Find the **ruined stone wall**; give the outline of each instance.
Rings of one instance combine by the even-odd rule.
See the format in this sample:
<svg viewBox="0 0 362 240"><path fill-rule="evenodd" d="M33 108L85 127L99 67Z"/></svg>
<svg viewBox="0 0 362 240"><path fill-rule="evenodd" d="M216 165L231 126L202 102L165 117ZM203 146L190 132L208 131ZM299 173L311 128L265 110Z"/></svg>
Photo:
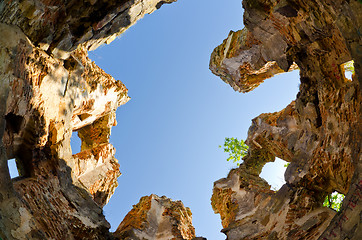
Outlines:
<svg viewBox="0 0 362 240"><path fill-rule="evenodd" d="M85 238L90 232L95 231L94 239L98 239L97 234L106 234L110 225L105 221L101 207L113 192L117 184L116 179L119 174L119 166L114 156L114 149L109 143L97 144L91 149L94 157L87 156L84 151L73 157L70 147L70 139L73 129L82 128L96 119L114 115L116 108L128 101L127 90L122 83L116 81L93 64L86 57L86 51L78 50L68 59L64 61L53 57L42 50L34 46L18 27L0 23L1 33L7 36L1 43L2 69L1 73L2 86L1 95L3 123L2 159L1 204L1 238L8 239L57 238L61 235L64 239ZM6 163L9 158L15 158L21 171L18 179L10 180ZM105 188L94 189L98 182L106 182L110 184ZM110 129L114 122L105 122L103 127ZM91 191L98 205L91 198L87 191ZM97 195L105 195L98 201ZM103 159L96 155L104 154Z"/></svg>
<svg viewBox="0 0 362 240"><path fill-rule="evenodd" d="M361 173L362 169L361 144L362 140L361 115L361 41L362 5L360 1L320 1L283 0L279 1L243 0L245 29L235 32L231 32L226 40L213 51L210 62L210 69L238 92L249 92L270 76L299 68L301 84L297 98L280 112L263 114L254 119L248 133L247 143L250 147L248 154L238 169L232 169L227 177L215 182L212 199L212 205L215 212L220 214L225 233L229 240L242 239L362 239L362 228L360 219L362 215L361 192L362 182ZM269 186L259 175L265 163L274 161L276 156L290 163L285 173L286 184L278 191L271 191ZM333 191L346 194L341 210L337 212L321 205L325 197ZM356 72L350 81L345 78L343 64L354 59Z"/></svg>
<svg viewBox="0 0 362 240"><path fill-rule="evenodd" d="M135 23L147 13L151 13L162 6L162 4L174 2L177 0L117 0L113 1L103 0L88 0L84 1L70 0L25 0L19 1L5 0L0 3L1 14L0 15L0 22L10 25L18 26L25 33L32 43L37 46L58 58L64 59L69 57L70 53L76 49L80 45L84 46L87 50L93 50L105 43L109 43Z"/></svg>
<svg viewBox="0 0 362 240"><path fill-rule="evenodd" d="M126 87L106 73L87 58L87 51L110 42L144 15L174 0L120 0L116 1L96 0L81 1L67 0L6 0L0 2L0 139L0 239L120 239L161 238L194 239L194 230L191 224L191 212L180 203L153 195L143 198L127 216L114 234L109 232L110 224L105 220L102 210L117 186L117 178L120 174L114 148L109 142L111 127L115 125L115 109L129 100ZM300 68L301 84L297 99L280 112L261 115L253 120L247 139L250 150L240 168L231 170L227 177L215 182L211 203L216 213L220 214L225 233L229 239L358 239L362 237L360 219L362 215L361 142L362 135L361 118L361 2L356 0L343 1L321 0L243 0L245 30L231 32L226 40L211 54L210 69L236 90L243 92L251 91L270 76ZM277 156L291 163L285 174L286 184L278 191L272 191L269 186L259 175L265 163L273 161ZM322 206L323 198L333 190L347 195L339 213ZM73 154L70 147L70 136L76 130L82 141L81 152ZM354 59L356 72L350 81L344 77L343 63ZM16 158L20 177L11 180L6 160Z"/></svg>
<svg viewBox="0 0 362 240"><path fill-rule="evenodd" d="M190 209L185 207L181 201L173 201L165 196L159 197L153 194L153 195L142 197L139 203L133 206L133 208L126 216L113 235L120 239L158 239L162 240L175 239L185 239L189 240L195 238L195 230L192 224L192 215Z"/></svg>
<svg viewBox="0 0 362 240"><path fill-rule="evenodd" d="M102 210L117 186L117 178L120 174L118 161L114 157L115 149L109 142L111 127L116 124L115 112L118 107L128 101L127 89L122 82L115 80L92 62L87 56L87 50L94 49L101 44L108 43L132 25L145 14L152 12L164 3L169 3L174 1L141 0L101 1L23 1L0 1L0 79L1 83L0 96L0 172L0 239L114 239L113 234L109 232L110 225L105 219ZM73 131L77 131L82 141L81 151L73 155L70 146L70 139ZM20 176L11 180L6 160L16 158Z"/></svg>

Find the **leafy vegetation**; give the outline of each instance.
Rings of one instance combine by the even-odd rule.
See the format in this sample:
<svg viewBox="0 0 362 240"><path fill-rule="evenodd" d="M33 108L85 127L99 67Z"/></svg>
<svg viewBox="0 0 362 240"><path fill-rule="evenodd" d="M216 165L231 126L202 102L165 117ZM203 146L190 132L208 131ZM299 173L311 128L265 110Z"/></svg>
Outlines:
<svg viewBox="0 0 362 240"><path fill-rule="evenodd" d="M245 143L244 140L239 140L236 138L231 137L233 138L225 138L224 145L223 144L224 152L228 152L229 156L226 161L232 161L238 165L239 166L241 162L243 157L246 156L249 148ZM335 192L333 192L326 197L323 203L323 206L328 207L337 211L339 211L342 205L343 200L345 196L342 194ZM288 167L290 163L286 163L283 167ZM221 144L219 147L222 148Z"/></svg>
<svg viewBox="0 0 362 240"><path fill-rule="evenodd" d="M339 211L342 205L343 200L345 196L346 195L341 194L337 192L332 192L334 193L329 194L325 199L323 203L323 206L328 207L335 210L335 211ZM284 163L284 167L288 167L290 163L286 163L285 165Z"/></svg>
<svg viewBox="0 0 362 240"><path fill-rule="evenodd" d="M342 205L343 200L345 196L345 195L336 192L332 192L334 193L329 194L325 199L323 203L323 206L328 207L337 211L339 211Z"/></svg>
<svg viewBox="0 0 362 240"><path fill-rule="evenodd" d="M225 141L223 146L224 148L224 152L230 153L229 154L229 158L228 156L227 161L231 161L231 159L234 163L236 162L238 166L239 166L242 159L247 153L249 147L245 144L244 140L239 140L236 138L232 138L234 137L230 138L225 138ZM222 148L221 144L219 147Z"/></svg>
<svg viewBox="0 0 362 240"><path fill-rule="evenodd" d="M354 61L353 60L346 63L343 65L346 72L347 71L348 71L352 73L352 75L355 71L354 65Z"/></svg>

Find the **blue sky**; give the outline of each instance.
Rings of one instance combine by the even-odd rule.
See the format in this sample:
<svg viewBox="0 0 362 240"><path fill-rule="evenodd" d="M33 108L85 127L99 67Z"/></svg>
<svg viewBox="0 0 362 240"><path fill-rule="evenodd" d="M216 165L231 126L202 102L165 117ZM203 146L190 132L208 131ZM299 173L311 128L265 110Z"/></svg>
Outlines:
<svg viewBox="0 0 362 240"><path fill-rule="evenodd" d="M203 236L210 240L226 239L220 232L221 228L220 216L213 213L210 202L214 181L224 177L236 165L226 161L227 155L218 146L223 144L225 137L237 137L245 140L252 119L262 113L278 111L295 99L298 90L299 76L297 71L280 75L268 80L252 92L247 94L237 93L220 79L212 74L208 68L210 54L227 36L230 30L236 31L243 28L241 0L179 0L178 2L164 6L152 14L146 16L112 43L89 53L90 58L114 78L123 82L129 90L131 100L117 110L117 126L112 128L111 143L117 148L116 157L119 162L122 175L118 180L119 186L108 204L104 209L106 217L111 224L113 232L125 216L142 196L154 193L160 196L164 195L175 200L182 200L185 206L190 207L193 214L193 222L198 236ZM277 167L268 166L270 170L263 172L263 176L278 185L283 175L283 163L279 162ZM73 153L79 152L75 138L73 142Z"/></svg>

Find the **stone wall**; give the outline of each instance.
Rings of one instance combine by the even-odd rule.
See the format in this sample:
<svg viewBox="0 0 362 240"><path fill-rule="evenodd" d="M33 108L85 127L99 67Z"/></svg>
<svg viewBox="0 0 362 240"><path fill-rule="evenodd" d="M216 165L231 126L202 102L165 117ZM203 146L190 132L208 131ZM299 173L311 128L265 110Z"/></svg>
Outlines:
<svg viewBox="0 0 362 240"><path fill-rule="evenodd" d="M195 230L192 224L192 215L190 209L185 207L181 201L173 201L165 196L159 197L156 195L149 195L141 198L139 203L133 206L133 208L126 216L113 235L118 239L158 239L162 240L175 239L185 239L190 240L195 238Z"/></svg>
<svg viewBox="0 0 362 240"><path fill-rule="evenodd" d="M99 1L1 1L0 6L0 79L1 83L0 96L0 172L0 239L114 239L113 234L109 232L110 225L105 219L102 208L108 201L117 186L117 178L120 174L118 161L114 157L115 149L109 142L112 126L116 125L115 114L116 109L128 101L127 89L121 81L117 81L107 74L87 57L87 50L93 49L104 43L108 43L132 25L146 13L151 13L165 3L169 3L174 1L141 0ZM73 131L77 131L82 141L81 151L75 154L71 152L70 139ZM14 179L10 178L7 164L7 160L15 157L20 176Z"/></svg>
<svg viewBox="0 0 362 240"><path fill-rule="evenodd" d="M280 112L263 114L253 119L246 141L250 148L248 154L238 169L232 169L227 177L215 182L212 199L212 205L215 212L220 214L225 233L229 240L238 239L358 239L362 237L360 217L362 213L361 194L361 172L362 168L361 145L362 136L361 119L361 37L360 33L362 18L361 14L362 4L358 1L313 1L285 0L279 1L243 0L245 29L237 32L231 32L226 40L211 54L210 69L238 92L248 92L260 85L265 79L277 74L299 68L301 84L297 99ZM269 185L259 175L265 163L274 161L275 156L291 163L285 173L286 184L278 191L271 191ZM325 197L335 191L346 195L340 213L322 206ZM354 59L356 71L351 80L345 78L343 64Z"/></svg>
<svg viewBox="0 0 362 240"><path fill-rule="evenodd" d="M153 195L142 198L126 217L114 234L109 232L110 225L105 219L102 210L117 186L117 178L120 174L114 148L109 142L111 127L115 125L115 110L129 100L126 87L99 68L87 56L87 51L110 42L143 16L174 0L90 0L86 1L62 0L8 0L0 2L0 139L0 239L141 239L193 239L195 235L191 222L191 212L179 202ZM211 54L210 69L236 90L242 92L251 91L271 76L299 68L301 84L297 99L280 112L261 115L254 119L248 133L247 143L251 148L238 169L232 169L227 177L214 183L212 206L221 217L224 232L228 239L358 239L362 237L360 220L362 207L361 148L362 129L361 122L361 37L362 5L360 1L302 0L243 0L245 29L230 33L226 40ZM286 184L278 191L272 191L267 183L259 175L265 163L274 161L275 156L290 162L285 174ZM346 195L340 213L322 206L323 198L333 191L337 191ZM69 145L72 131L77 131L82 141L81 152L73 154ZM343 63L354 59L356 71L351 80L344 78ZM20 175L14 179L10 178L7 161L15 157Z"/></svg>

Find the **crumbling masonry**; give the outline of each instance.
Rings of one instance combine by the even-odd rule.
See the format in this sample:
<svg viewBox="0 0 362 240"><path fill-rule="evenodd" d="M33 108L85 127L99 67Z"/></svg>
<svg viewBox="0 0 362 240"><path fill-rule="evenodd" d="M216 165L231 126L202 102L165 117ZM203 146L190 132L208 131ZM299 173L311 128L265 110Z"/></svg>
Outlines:
<svg viewBox="0 0 362 240"><path fill-rule="evenodd" d="M191 211L180 202L154 195L143 197L125 218L115 233L109 232L110 225L105 219L102 210L117 186L117 178L120 174L114 148L109 142L111 127L116 124L115 110L129 100L126 87L106 73L87 58L87 51L110 42L146 14L177 0L89 0L85 1L65 0L2 0L0 4L0 143L0 239L197 239L191 221ZM244 239L355 239L362 239L362 184L361 127L362 53L361 35L362 17L362 4L360 0L243 0L245 29L231 33L211 54L210 69L238 92L252 91L268 77L299 68L301 84L297 99L280 112L261 115L254 119L248 134L249 152L240 168L231 170L227 177L215 182L211 202L214 211L220 214L224 232L229 240ZM272 191L267 183L259 175L265 163L273 161L276 156L291 163L285 173L286 184L278 191ZM337 191L346 195L340 213L322 206L325 196L333 191ZM82 141L81 152L72 156L70 138L73 131L77 131ZM20 178L10 179L6 160L16 158ZM351 80L345 79L343 64L354 59L355 73Z"/></svg>

